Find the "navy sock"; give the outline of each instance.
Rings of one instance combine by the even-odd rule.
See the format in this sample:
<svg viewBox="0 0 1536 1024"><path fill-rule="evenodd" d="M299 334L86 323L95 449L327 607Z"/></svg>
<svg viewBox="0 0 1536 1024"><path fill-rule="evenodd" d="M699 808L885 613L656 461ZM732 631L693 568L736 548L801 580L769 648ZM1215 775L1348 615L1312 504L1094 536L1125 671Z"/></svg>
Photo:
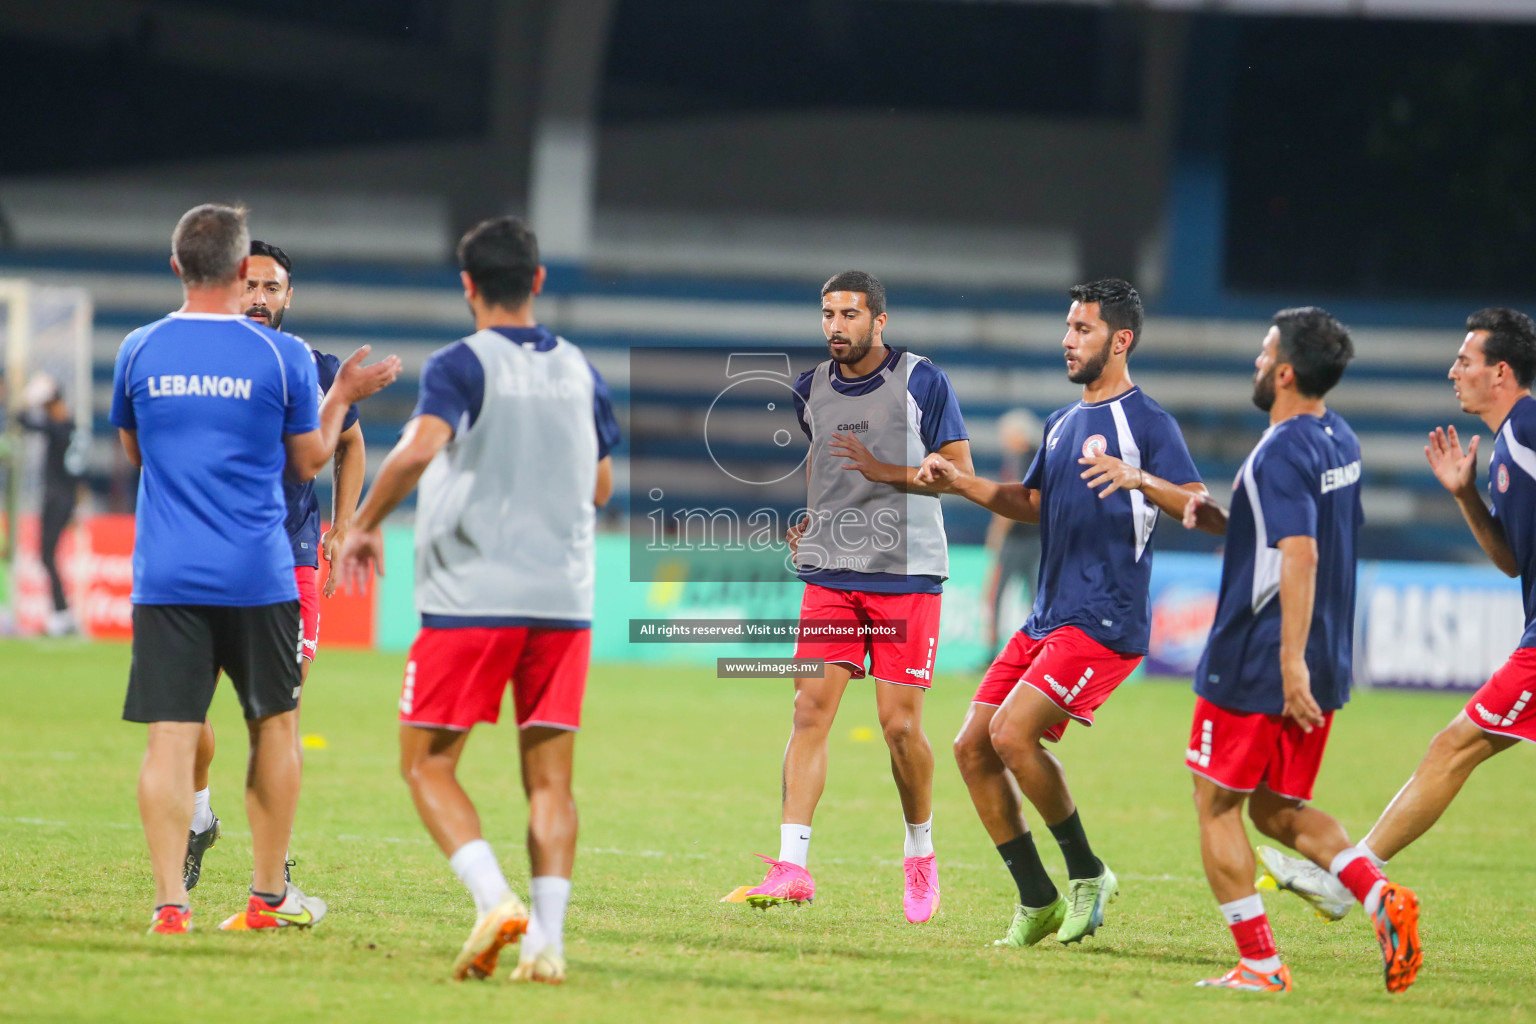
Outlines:
<svg viewBox="0 0 1536 1024"><path fill-rule="evenodd" d="M1089 879L1098 877L1103 871L1102 862L1093 854L1082 826L1078 811L1074 811L1068 818L1058 824L1048 826L1061 849L1067 866L1069 879Z"/></svg>
<svg viewBox="0 0 1536 1024"><path fill-rule="evenodd" d="M286 898L286 892L279 894L275 894L258 892L253 889L251 893L262 900L269 906L276 907Z"/></svg>
<svg viewBox="0 0 1536 1024"><path fill-rule="evenodd" d="M1031 908L1041 908L1049 905L1057 899L1058 891L1043 867L1031 833L1025 833L996 847L1014 880L1018 890L1020 905Z"/></svg>

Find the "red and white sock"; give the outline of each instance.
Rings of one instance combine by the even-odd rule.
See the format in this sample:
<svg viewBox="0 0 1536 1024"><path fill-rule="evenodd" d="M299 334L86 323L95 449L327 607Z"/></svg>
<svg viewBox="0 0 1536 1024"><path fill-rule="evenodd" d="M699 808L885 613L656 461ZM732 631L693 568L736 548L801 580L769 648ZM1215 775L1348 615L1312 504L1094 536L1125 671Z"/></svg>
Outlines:
<svg viewBox="0 0 1536 1024"><path fill-rule="evenodd" d="M1377 858L1368 850L1356 845L1341 852L1331 862L1330 871L1360 902L1368 914L1374 914L1379 905L1380 893L1388 881L1378 865Z"/></svg>
<svg viewBox="0 0 1536 1024"><path fill-rule="evenodd" d="M1230 928L1239 951L1243 965L1256 972L1267 975L1275 973L1281 967L1273 932L1268 921L1261 896L1256 893L1241 899L1221 904L1220 909Z"/></svg>

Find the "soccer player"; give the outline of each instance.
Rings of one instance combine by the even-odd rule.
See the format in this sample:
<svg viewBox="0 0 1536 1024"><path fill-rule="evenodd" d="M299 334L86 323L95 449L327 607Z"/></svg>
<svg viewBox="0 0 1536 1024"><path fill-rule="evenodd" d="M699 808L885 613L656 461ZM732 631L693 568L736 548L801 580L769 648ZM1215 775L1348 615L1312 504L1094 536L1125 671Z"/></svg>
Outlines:
<svg viewBox="0 0 1536 1024"><path fill-rule="evenodd" d="M300 615L281 497L282 473L310 479L331 458L348 405L387 384L400 370L394 357L364 369L361 349L342 366L327 402L317 408L318 383L312 359L298 340L253 323L242 315L249 246L244 210L205 204L183 214L173 234L172 268L182 280L186 300L179 311L128 334L116 359L111 415L130 461L142 469L137 502L133 597L133 654L123 718L148 724L148 746L137 793L157 890L151 933L186 933L192 923L182 869L193 804L193 767L197 745L220 670L230 677L245 711L251 743L246 799L254 850L254 873L245 919L250 928L312 926L325 915L325 904L286 883L283 865L300 785L296 709L301 683L297 655Z"/></svg>
<svg viewBox="0 0 1536 1024"><path fill-rule="evenodd" d="M805 583L800 623L900 624L901 635L888 641L872 637L800 638L794 657L825 661L823 676L796 679L792 729L783 762L779 858L761 857L770 864L763 882L746 893L746 902L760 908L813 900L816 886L807 866L814 812L826 783L828 735L848 681L869 674L875 678L875 699L905 820L903 909L908 922L927 922L939 906L940 892L932 834L932 750L920 724L924 696L931 684L939 629L942 582L948 575L947 543L936 489L915 482L916 466L928 452L941 452L965 472L972 470L969 441L955 394L946 375L925 358L885 345L882 334L888 320L884 286L867 272L847 271L830 278L822 288L822 324L831 358L798 377L794 387L800 423L809 440L807 520L791 530L800 577Z"/></svg>
<svg viewBox="0 0 1536 1024"><path fill-rule="evenodd" d="M284 475L283 486L287 514L285 527L293 552L295 581L298 588L303 633L300 668L302 684L306 682L318 646L319 618L318 556L322 546L331 561L361 494L366 466L365 445L355 403L348 408L334 456L332 527L322 542L318 501L312 480L302 480ZM291 259L280 247L252 239L245 283L245 316L274 330L279 329L292 302ZM191 891L199 881L203 856L220 837L220 821L212 811L209 772L215 751L215 736L210 724L205 724L199 743L194 771L195 803L183 871L186 888ZM317 371L321 400L333 384L340 362L335 356L310 350ZM323 591L327 597L334 593L338 577L335 572L329 574Z"/></svg>
<svg viewBox="0 0 1536 1024"><path fill-rule="evenodd" d="M1019 900L1009 930L995 945L1032 946L1054 933L1061 943L1076 943L1096 931L1118 886L1115 874L1094 854L1060 763L1041 741L1059 741L1070 721L1092 726L1095 712L1145 657L1150 631L1151 540L1160 510L1180 517L1191 494L1206 493L1175 420L1130 380L1127 362L1141 335L1144 313L1138 292L1123 280L1107 279L1073 287L1063 346L1069 381L1083 386L1082 400L1054 412L1046 422L1044 440L1022 482L1000 483L964 474L940 455L927 458L918 476L1010 519L1040 524L1042 555L1033 612L983 676L953 749L979 817L1017 885ZM1069 878L1069 893L1063 898L1045 871L1022 812L1021 791L1044 821L1063 852Z"/></svg>
<svg viewBox="0 0 1536 1024"><path fill-rule="evenodd" d="M1416 770L1357 848L1378 870L1432 827L1479 764L1524 740L1536 743L1536 715L1527 712L1536 684L1536 403L1529 392L1536 375L1536 325L1529 316L1508 308L1489 308L1473 313L1466 321L1467 332L1448 374L1463 412L1478 416L1496 435L1488 472L1490 508L1476 488L1478 438L1474 436L1464 449L1454 425L1431 432L1425 452L1435 476L1455 499L1475 538L1494 564L1507 575L1521 577L1527 625L1515 651L1433 740ZM1339 898L1330 877L1305 871L1292 858L1282 858L1273 872L1278 883L1314 904ZM1336 915L1342 917L1349 904L1342 904Z"/></svg>
<svg viewBox="0 0 1536 1024"><path fill-rule="evenodd" d="M607 386L575 345L537 324L533 304L546 279L533 233L515 217L483 221L462 238L457 252L476 333L433 354L423 367L418 405L357 514L340 553L342 574L354 578L382 565L381 522L421 482L416 513L416 601L423 625L409 653L400 703L401 768L423 822L474 899L478 918L452 969L455 978L490 976L502 948L527 932L513 980L558 983L565 978L563 934L577 834L577 815L571 788L574 744L587 676L593 606L595 508L607 502L612 490L611 451L620 438ZM513 893L480 827L478 812L456 778L457 764L473 726L496 721L510 679L518 727L522 777L529 808L532 913Z"/></svg>
<svg viewBox="0 0 1536 1024"><path fill-rule="evenodd" d="M1240 963L1224 975L1197 984L1259 993L1291 991L1291 974L1281 960L1254 878L1255 864L1242 818L1244 804L1258 831L1332 868L1369 907L1386 964L1387 989L1397 993L1411 984L1418 964L1417 899L1411 891L1391 884L1350 840L1338 820L1309 805L1335 711L1349 700L1356 577L1356 541L1362 520L1360 446L1350 426L1324 403L1354 354L1347 330L1319 307L1278 311L1257 356L1252 399L1271 422L1237 475L1230 514L1208 498L1191 500L1184 522L1225 528L1226 542L1216 617L1193 684L1197 695L1185 764L1193 774L1204 870L1240 952Z"/></svg>

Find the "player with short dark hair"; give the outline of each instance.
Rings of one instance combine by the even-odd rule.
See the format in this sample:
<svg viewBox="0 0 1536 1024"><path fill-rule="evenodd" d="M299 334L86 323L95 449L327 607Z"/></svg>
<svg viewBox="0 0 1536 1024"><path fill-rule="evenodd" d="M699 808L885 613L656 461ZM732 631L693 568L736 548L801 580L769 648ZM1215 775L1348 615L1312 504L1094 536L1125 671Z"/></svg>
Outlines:
<svg viewBox="0 0 1536 1024"><path fill-rule="evenodd" d="M139 803L155 878L156 904L151 933L186 933L192 923L182 870L193 805L192 772L198 741L220 671L228 674L242 702L251 741L246 793L255 869L246 914L250 928L310 926L324 917L326 906L285 882L284 859L298 795L300 775L296 710L301 684L297 655L300 615L281 498L283 473L311 479L332 455L348 405L394 380L400 363L392 357L364 370L360 350L343 365L331 394L320 406L314 363L298 339L253 323L241 314L250 242L243 209L206 205L187 211L174 231L171 267L183 280L183 308L126 336L115 363L111 416L130 461L141 468L133 564L133 657L123 718L148 724L148 748L139 775Z"/></svg>
<svg viewBox="0 0 1536 1024"><path fill-rule="evenodd" d="M1479 764L1523 741L1536 742L1536 715L1530 707L1536 688L1536 403L1529 390L1536 375L1536 325L1528 315L1512 309L1492 308L1475 311L1466 321L1466 334L1448 374L1463 412L1477 416L1496 434L1488 472L1489 507L1476 485L1478 436L1464 448L1454 425L1431 432L1425 454L1438 481L1452 494L1479 545L1504 574L1521 579L1526 621L1517 649L1431 742L1415 773L1391 801L1358 849L1378 869L1432 828ZM1351 904L1341 901L1335 880L1284 856L1267 865L1278 887L1294 892L1315 906L1333 906L1330 917L1342 918ZM1409 972L1403 986L1414 980Z"/></svg>
<svg viewBox="0 0 1536 1024"><path fill-rule="evenodd" d="M284 476L283 485L287 515L285 526L292 548L302 621L301 683L305 685L318 647L321 591L317 576L321 550L331 562L358 503L366 470L366 451L357 406L349 406L335 451L331 529L321 538L319 505L313 481ZM292 260L281 248L260 240L251 240L245 285L245 315L257 323L279 330L293 299ZM216 747L212 725L205 723L194 768L195 803L183 872L188 891L198 885L204 853L219 839L221 822L211 808L209 773ZM307 347L316 366L321 401L331 387L341 364L339 358ZM333 595L339 575L332 571L324 584L324 596Z"/></svg>
<svg viewBox="0 0 1536 1024"><path fill-rule="evenodd" d="M1063 346L1069 381L1083 386L1083 400L1054 412L1046 422L1043 442L1022 482L1000 483L962 474L940 456L929 456L918 475L1009 519L1040 524L1042 556L1033 612L984 675L953 748L979 817L1017 884L1019 901L1008 932L996 945L1032 946L1053 933L1063 943L1079 942L1102 924L1106 905L1119 889L1115 874L1093 853L1059 761L1042 744L1059 740L1070 721L1092 726L1095 712L1147 654L1150 631L1151 540L1160 511L1180 516L1190 495L1206 493L1175 420L1130 380L1127 362L1143 322L1139 294L1125 281L1110 280L1074 287ZM1022 813L1021 790L1050 829L1066 860L1070 890L1064 898L1045 871Z"/></svg>
<svg viewBox="0 0 1536 1024"><path fill-rule="evenodd" d="M813 900L816 886L807 866L813 816L826 782L828 736L849 680L872 675L878 713L904 815L904 913L909 923L927 922L939 906L940 890L932 834L932 751L921 725L923 700L933 678L944 579L948 577L948 548L937 490L915 481L916 465L929 452L941 452L966 472L971 471L970 441L948 376L927 359L884 344L886 289L872 274L845 270L822 285L822 320L830 358L800 376L794 384L796 411L811 448L807 466L807 517L789 531L799 577L805 584L800 623L845 623L851 630L884 622L901 632L890 640L853 636L822 638L801 635L794 657L825 662L822 676L796 679L791 734L783 760L779 857L761 857L770 864L763 882L743 894L747 903L763 908Z"/></svg>
<svg viewBox="0 0 1536 1024"><path fill-rule="evenodd" d="M382 566L381 522L421 481L416 514L416 601L423 625L409 653L400 703L400 766L423 822L474 899L477 919L453 966L454 978L487 977L494 971L501 948L527 934L512 980L557 983L565 978L563 931L576 847L577 815L571 788L574 746L587 676L593 604L595 510L612 494L611 451L620 438L606 384L577 347L537 323L533 305L546 280L533 233L517 218L502 217L471 228L459 245L462 281L477 332L433 354L423 367L419 401L396 446L385 461L341 548L341 572L357 577ZM497 722L509 679L513 693L524 787L529 803L528 841L532 913L513 892L480 828L478 813L456 777L457 764L474 725Z"/></svg>
<svg viewBox="0 0 1536 1024"><path fill-rule="evenodd" d="M1230 514L1209 498L1190 499L1184 522L1226 534L1217 614L1193 683L1197 698L1185 761L1194 778L1204 870L1240 952L1240 964L1221 976L1197 984L1243 991L1286 992L1293 986L1289 969L1281 962L1264 906L1254 884L1255 861L1242 818L1244 806L1258 831L1333 869L1370 905L1391 992L1406 989L1417 966L1417 899L1411 891L1388 883L1331 816L1309 804L1334 715L1350 698L1358 530L1363 520L1360 492L1361 458L1358 440L1346 421L1326 406L1325 399L1355 353L1348 331L1321 308L1307 307L1277 312L1256 361L1252 401L1271 422L1237 474Z"/></svg>

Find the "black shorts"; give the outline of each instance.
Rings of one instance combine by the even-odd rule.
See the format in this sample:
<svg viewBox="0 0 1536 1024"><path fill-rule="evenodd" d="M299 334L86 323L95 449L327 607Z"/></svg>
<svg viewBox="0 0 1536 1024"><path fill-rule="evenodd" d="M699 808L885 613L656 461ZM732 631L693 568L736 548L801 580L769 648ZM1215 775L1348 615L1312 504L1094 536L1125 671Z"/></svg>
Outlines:
<svg viewBox="0 0 1536 1024"><path fill-rule="evenodd" d="M134 605L132 612L133 638L132 662L123 718L135 722L204 722L220 671L228 675L238 694L246 719L253 720L296 709L301 685L300 655L303 631L298 600L260 606L234 607L203 605Z"/></svg>

